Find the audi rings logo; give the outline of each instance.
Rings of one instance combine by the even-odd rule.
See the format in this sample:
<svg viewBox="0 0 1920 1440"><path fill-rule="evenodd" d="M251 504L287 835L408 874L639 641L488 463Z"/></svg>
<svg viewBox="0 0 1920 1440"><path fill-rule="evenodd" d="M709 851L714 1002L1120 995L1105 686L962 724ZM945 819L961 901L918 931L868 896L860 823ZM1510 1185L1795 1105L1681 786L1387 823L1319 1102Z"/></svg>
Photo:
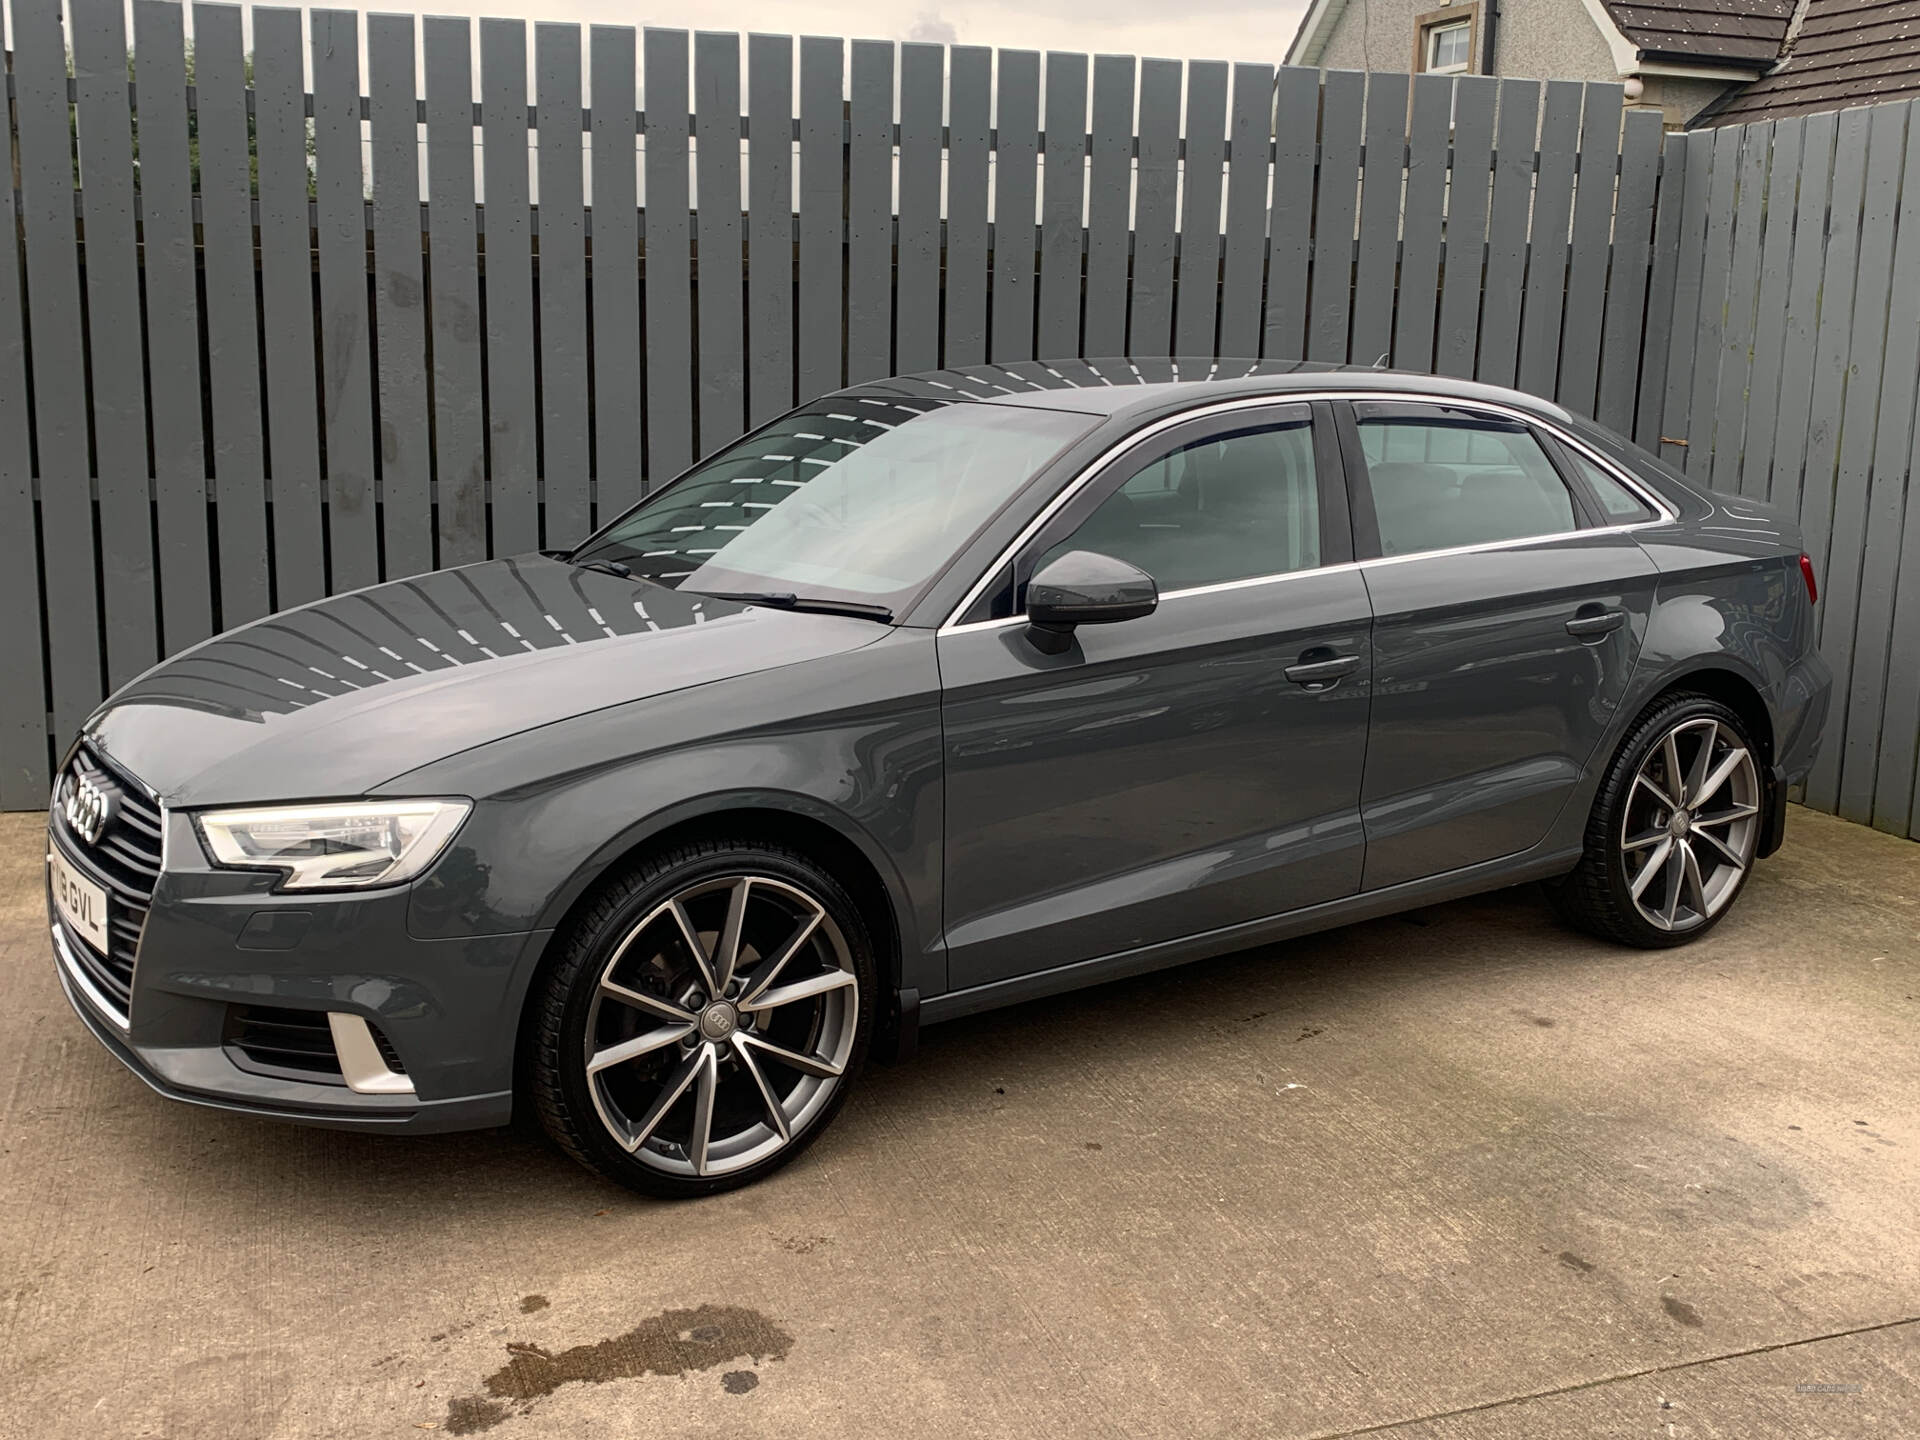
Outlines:
<svg viewBox="0 0 1920 1440"><path fill-rule="evenodd" d="M69 775L62 805L62 813L70 829L90 846L97 842L112 816L114 796L85 775L76 772Z"/></svg>

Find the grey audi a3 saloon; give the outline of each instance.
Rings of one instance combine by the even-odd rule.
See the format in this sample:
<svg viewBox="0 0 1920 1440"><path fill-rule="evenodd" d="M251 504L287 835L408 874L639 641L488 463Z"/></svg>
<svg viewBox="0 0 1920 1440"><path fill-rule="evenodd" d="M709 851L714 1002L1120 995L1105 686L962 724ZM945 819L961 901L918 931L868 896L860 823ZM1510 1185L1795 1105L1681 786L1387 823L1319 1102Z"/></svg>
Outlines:
<svg viewBox="0 0 1920 1440"><path fill-rule="evenodd" d="M522 555L373 586L243 625L156 666L99 707L61 763L49 819L49 917L57 973L93 1035L159 1093L194 1103L312 1123L411 1132L495 1125L527 1106L564 1150L602 1174L657 1195L697 1195L763 1177L821 1134L871 1054L904 1058L923 1024L1477 891L1542 880L1566 920L1619 943L1672 946L1713 927L1783 835L1786 790L1813 762L1831 682L1814 646L1814 576L1793 524L1766 505L1702 491L1650 456L1547 401L1476 384L1362 369L1145 360L989 366L860 385L804 406L699 464L571 551Z"/></svg>

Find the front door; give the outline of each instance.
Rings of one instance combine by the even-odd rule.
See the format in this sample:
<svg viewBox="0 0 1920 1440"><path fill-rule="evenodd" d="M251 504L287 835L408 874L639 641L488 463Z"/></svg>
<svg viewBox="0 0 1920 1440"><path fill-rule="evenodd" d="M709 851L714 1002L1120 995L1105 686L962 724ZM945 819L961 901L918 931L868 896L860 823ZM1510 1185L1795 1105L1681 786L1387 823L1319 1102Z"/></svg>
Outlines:
<svg viewBox="0 0 1920 1440"><path fill-rule="evenodd" d="M1370 402L1354 404L1348 445L1357 541L1374 613L1374 701L1362 806L1368 840L1364 887L1371 890L1522 852L1539 843L1570 798L1623 698L1651 609L1657 572L1625 526L1654 515L1621 489L1604 503L1573 471L1573 457L1519 421L1468 407Z"/></svg>
<svg viewBox="0 0 1920 1440"><path fill-rule="evenodd" d="M1352 546L1329 408L1297 404L1238 411L1163 431L1106 467L1025 550L1008 581L1016 611L1025 580L1051 556L1072 548L1117 556L1154 575L1162 597L1154 615L1120 624L1079 626L1066 653L1050 655L1033 645L1020 618L959 626L940 635L947 787L945 919L951 981L956 990L1126 951L1353 894L1361 883L1363 836L1358 812L1370 687L1369 605Z"/></svg>

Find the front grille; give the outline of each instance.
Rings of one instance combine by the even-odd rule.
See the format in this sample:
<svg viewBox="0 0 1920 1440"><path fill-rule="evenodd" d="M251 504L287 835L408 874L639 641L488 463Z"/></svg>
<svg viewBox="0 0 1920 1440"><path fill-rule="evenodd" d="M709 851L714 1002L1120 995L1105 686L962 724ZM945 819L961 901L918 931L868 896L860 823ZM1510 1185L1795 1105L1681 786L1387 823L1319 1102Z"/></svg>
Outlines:
<svg viewBox="0 0 1920 1440"><path fill-rule="evenodd" d="M326 1012L276 1007L235 1005L228 1008L223 1043L230 1059L243 1070L275 1077L338 1085L345 1085Z"/></svg>
<svg viewBox="0 0 1920 1440"><path fill-rule="evenodd" d="M163 819L160 807L137 780L90 745L81 744L55 786L49 826L67 858L109 893L108 952L103 956L74 930L62 927L75 961L99 989L124 1011L128 1008L137 951L161 869ZM112 799L110 819L92 843L71 828L63 809L70 788L83 778Z"/></svg>

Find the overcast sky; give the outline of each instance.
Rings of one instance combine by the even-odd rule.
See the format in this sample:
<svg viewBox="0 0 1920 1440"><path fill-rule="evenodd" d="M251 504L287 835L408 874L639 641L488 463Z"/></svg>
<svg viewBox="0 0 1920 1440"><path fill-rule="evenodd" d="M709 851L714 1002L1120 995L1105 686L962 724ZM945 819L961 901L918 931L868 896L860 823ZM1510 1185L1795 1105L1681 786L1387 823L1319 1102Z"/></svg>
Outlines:
<svg viewBox="0 0 1920 1440"><path fill-rule="evenodd" d="M613 24L905 40L1152 56L1280 62L1307 0L893 0L679 0L673 4L637 4L630 0L418 0L335 0L336 7L371 12L409 11Z"/></svg>

